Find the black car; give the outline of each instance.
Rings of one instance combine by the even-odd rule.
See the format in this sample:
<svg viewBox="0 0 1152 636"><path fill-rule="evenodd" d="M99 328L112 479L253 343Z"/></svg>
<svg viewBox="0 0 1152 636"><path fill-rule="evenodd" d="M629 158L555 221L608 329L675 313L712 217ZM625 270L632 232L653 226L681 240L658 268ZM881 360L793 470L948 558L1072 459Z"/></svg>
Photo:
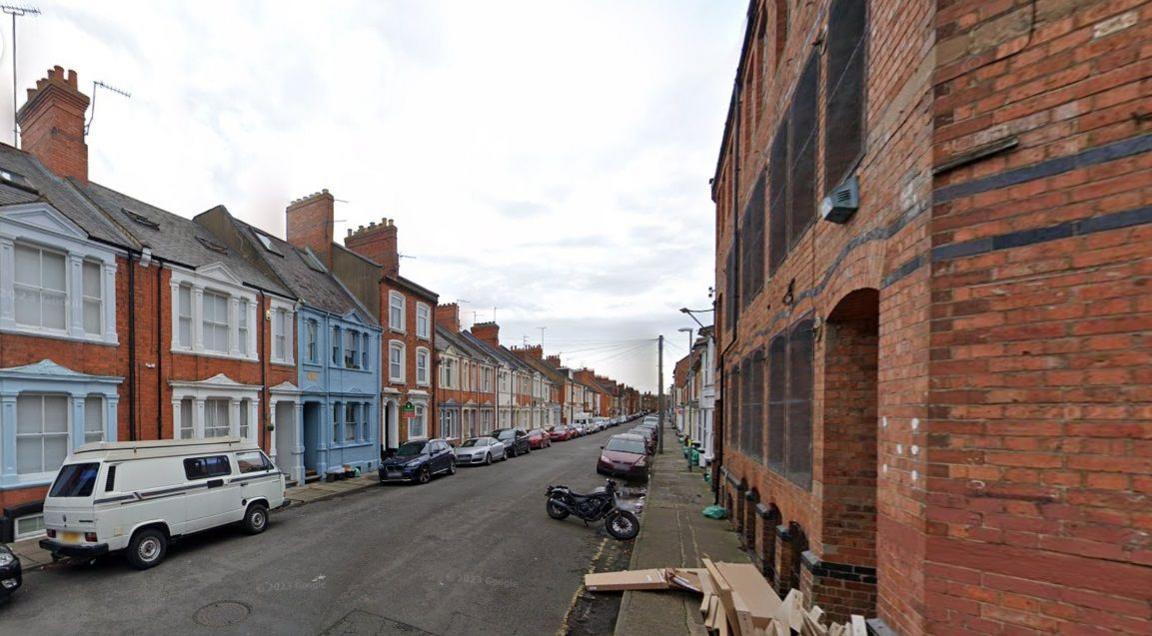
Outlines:
<svg viewBox="0 0 1152 636"><path fill-rule="evenodd" d="M5 600L18 589L22 586L22 568L20 560L7 546L0 544L0 601Z"/></svg>
<svg viewBox="0 0 1152 636"><path fill-rule="evenodd" d="M531 451L529 438L526 432L517 428L494 429L490 435L495 438L504 443L507 455L513 457L523 454L529 453Z"/></svg>
<svg viewBox="0 0 1152 636"><path fill-rule="evenodd" d="M443 439L433 439L429 440L410 440L391 452L384 458L378 471L381 484L398 481L426 484L435 475L445 473L453 475L456 471L454 454L451 446Z"/></svg>

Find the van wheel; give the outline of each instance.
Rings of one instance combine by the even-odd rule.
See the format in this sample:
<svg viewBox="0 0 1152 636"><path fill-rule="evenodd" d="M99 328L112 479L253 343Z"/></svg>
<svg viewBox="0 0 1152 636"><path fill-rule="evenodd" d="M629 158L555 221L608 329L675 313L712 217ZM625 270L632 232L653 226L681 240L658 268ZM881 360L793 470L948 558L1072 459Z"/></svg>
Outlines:
<svg viewBox="0 0 1152 636"><path fill-rule="evenodd" d="M252 535L261 533L266 529L268 522L268 511L266 506L261 503L253 503L247 508L242 523L243 531Z"/></svg>
<svg viewBox="0 0 1152 636"><path fill-rule="evenodd" d="M142 570L150 568L160 563L165 558L168 541L164 533L155 528L146 528L134 533L127 550L127 559L134 568Z"/></svg>

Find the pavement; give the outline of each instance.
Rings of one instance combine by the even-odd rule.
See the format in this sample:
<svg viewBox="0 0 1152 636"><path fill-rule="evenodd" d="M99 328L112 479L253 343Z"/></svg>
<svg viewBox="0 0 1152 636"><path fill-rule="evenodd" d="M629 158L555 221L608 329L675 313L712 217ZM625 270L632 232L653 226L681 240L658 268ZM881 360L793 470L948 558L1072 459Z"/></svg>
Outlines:
<svg viewBox="0 0 1152 636"><path fill-rule="evenodd" d="M609 543L602 523L587 526L575 520L555 521L546 516L544 491L548 484L566 484L581 491L604 483L595 472L596 456L611 430L489 466L460 468L456 475L439 477L426 486L376 485L370 479L312 485L289 496L307 504L272 513L267 532L250 537L229 526L190 536L171 546L166 562L146 571L132 570L118 554L87 563L55 564L26 573L23 587L0 610L0 633L27 634L85 633L92 634L554 634L564 623L582 587L582 577Z"/></svg>
<svg viewBox="0 0 1152 636"><path fill-rule="evenodd" d="M640 534L634 543L629 570L668 567L703 567L702 557L729 562L749 562L748 556L741 550L737 535L730 530L728 521L703 517L702 510L713 503L713 496L700 468L689 472L681 448L670 431L665 431L665 454L655 454ZM677 636L682 634L703 635L707 633L699 611L700 595L682 591L624 591L614 633L618 636L631 636L639 634L659 634L663 636Z"/></svg>

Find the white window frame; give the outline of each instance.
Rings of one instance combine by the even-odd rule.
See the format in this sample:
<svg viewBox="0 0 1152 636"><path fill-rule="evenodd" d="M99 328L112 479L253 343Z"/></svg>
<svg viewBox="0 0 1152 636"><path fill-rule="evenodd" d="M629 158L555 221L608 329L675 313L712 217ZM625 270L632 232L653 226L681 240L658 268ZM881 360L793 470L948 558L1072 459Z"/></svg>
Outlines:
<svg viewBox="0 0 1152 636"><path fill-rule="evenodd" d="M305 339L304 343L305 361L310 364L319 364L320 343L319 338L319 324L317 320L313 318L309 318L304 321L305 329Z"/></svg>
<svg viewBox="0 0 1152 636"><path fill-rule="evenodd" d="M0 213L0 331L111 345L119 345L116 327L116 293L117 251L89 239L87 233L49 205L37 203L6 206ZM17 323L15 317L16 298L15 289L15 249L17 244L61 254L65 260L65 284L64 329L55 329ZM86 262L99 265L100 333L89 333L84 328L84 266Z"/></svg>
<svg viewBox="0 0 1152 636"><path fill-rule="evenodd" d="M402 293L395 291L389 291L389 304L388 325L390 330L401 333L406 333L406 298ZM397 325L396 316L393 314L398 310L399 316L399 324Z"/></svg>
<svg viewBox="0 0 1152 636"><path fill-rule="evenodd" d="M209 399L220 399L228 401L228 413L229 435L239 437L241 420L240 408L247 409L248 434L246 439L256 443L259 437L260 421L259 415L261 406L260 395L263 387L256 385L247 385L236 382L224 374L219 374L205 380L197 381L169 381L172 391L173 424L171 435L172 439L181 439L181 429L188 429L181 402L191 399L191 414L192 418L191 437L186 439L204 439L205 410Z"/></svg>
<svg viewBox="0 0 1152 636"><path fill-rule="evenodd" d="M215 263L193 271L166 265L171 271L170 285L171 289L170 300L172 319L172 335L171 350L176 353L183 353L211 357L257 361L256 325L258 302L258 296L256 291L244 286L242 280L221 263ZM204 345L204 294L208 292L224 296L227 300L229 343L226 352L208 350ZM191 306L191 343L185 344L180 342L180 289L182 285L190 288ZM241 321L247 328L245 348L240 347ZM271 305L292 309L290 303L273 298ZM242 300L246 300L246 316L240 317ZM291 345L286 349L291 357Z"/></svg>
<svg viewBox="0 0 1152 636"><path fill-rule="evenodd" d="M288 365L294 364L294 353L295 309L293 304L285 301L273 298L270 303L269 315L271 324L270 329L272 343L270 359L272 363ZM281 355L277 356L276 347L276 340L283 336L283 344ZM284 334L278 333L280 325L283 327ZM282 316L282 324L279 324L279 316Z"/></svg>
<svg viewBox="0 0 1152 636"><path fill-rule="evenodd" d="M408 439L421 438L428 438L427 406L423 403L415 403L415 417L409 419L407 425ZM419 424L418 432L414 427Z"/></svg>
<svg viewBox="0 0 1152 636"><path fill-rule="evenodd" d="M400 340L389 340L388 375L389 381L393 383L404 383L406 372L406 343ZM400 351L399 370L399 375L393 373L393 365L392 354L394 350Z"/></svg>
<svg viewBox="0 0 1152 636"><path fill-rule="evenodd" d="M431 356L429 349L422 347L417 347L416 352L416 384L419 386L426 386L430 385ZM423 358L423 369L421 364Z"/></svg>
<svg viewBox="0 0 1152 636"><path fill-rule="evenodd" d="M431 336L431 309L429 305L421 302L416 302L416 333L417 337L426 340L430 340ZM420 324L423 319L423 326Z"/></svg>

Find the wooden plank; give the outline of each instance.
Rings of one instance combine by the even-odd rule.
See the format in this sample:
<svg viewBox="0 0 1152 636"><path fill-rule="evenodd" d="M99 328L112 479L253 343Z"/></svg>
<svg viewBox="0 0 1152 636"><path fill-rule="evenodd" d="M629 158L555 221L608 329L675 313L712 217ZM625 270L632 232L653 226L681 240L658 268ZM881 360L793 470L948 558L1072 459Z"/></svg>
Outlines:
<svg viewBox="0 0 1152 636"><path fill-rule="evenodd" d="M867 630L865 620L862 615L851 615L850 632L851 636L867 636Z"/></svg>
<svg viewBox="0 0 1152 636"><path fill-rule="evenodd" d="M711 577L725 617L728 627L735 636L744 636L740 630L733 597L733 589L724 577L714 562L706 558L702 560Z"/></svg>
<svg viewBox="0 0 1152 636"><path fill-rule="evenodd" d="M706 570L702 569L678 568L669 568L667 571L669 581L673 586L695 592L702 592L701 581L701 573L706 574Z"/></svg>
<svg viewBox="0 0 1152 636"><path fill-rule="evenodd" d="M652 590L670 589L671 585L667 580L664 569L650 569L646 570L593 573L585 575L585 587L590 591Z"/></svg>
<svg viewBox="0 0 1152 636"><path fill-rule="evenodd" d="M702 614L706 615L710 598L714 596L714 589L710 575L708 575L706 569L700 578L701 584L701 589L703 598L700 606L700 610Z"/></svg>
<svg viewBox="0 0 1152 636"><path fill-rule="evenodd" d="M777 609L781 605L781 601L771 586L756 567L752 564L722 563L717 563L716 567L733 588L735 594L739 596L747 607L753 619L754 624L760 626L767 626Z"/></svg>

